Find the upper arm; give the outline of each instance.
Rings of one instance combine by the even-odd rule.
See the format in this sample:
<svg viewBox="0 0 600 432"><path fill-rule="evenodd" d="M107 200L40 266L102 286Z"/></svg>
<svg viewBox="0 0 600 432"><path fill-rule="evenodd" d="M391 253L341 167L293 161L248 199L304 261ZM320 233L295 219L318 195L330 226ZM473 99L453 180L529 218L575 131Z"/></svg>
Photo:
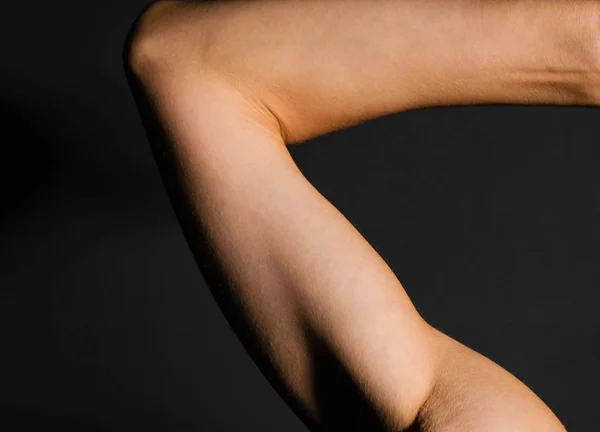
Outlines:
<svg viewBox="0 0 600 432"><path fill-rule="evenodd" d="M251 355L287 401L318 423L335 423L339 426L353 422L382 422L400 430L413 422L432 385L435 355L432 330L420 317L393 272L353 226L305 179L292 160L272 118L217 74L174 71L171 65L157 63L155 58L151 65L137 70L135 74L146 100L142 105L151 107L152 117L147 123L158 123L160 132L151 137L159 150L156 155L166 180L173 185L170 191L194 253L216 299Z"/></svg>
<svg viewBox="0 0 600 432"><path fill-rule="evenodd" d="M162 173L190 245L212 293L247 350L288 404L309 424L337 429L403 430L416 422L428 431L473 430L532 430L565 431L549 409L522 383L494 363L435 330L421 318L390 268L347 219L306 180L292 159L282 138L279 122L255 94L202 62L202 53L211 39L202 34L202 19L194 32L188 15L177 15L177 6L161 3L144 15L128 46L129 76Z"/></svg>

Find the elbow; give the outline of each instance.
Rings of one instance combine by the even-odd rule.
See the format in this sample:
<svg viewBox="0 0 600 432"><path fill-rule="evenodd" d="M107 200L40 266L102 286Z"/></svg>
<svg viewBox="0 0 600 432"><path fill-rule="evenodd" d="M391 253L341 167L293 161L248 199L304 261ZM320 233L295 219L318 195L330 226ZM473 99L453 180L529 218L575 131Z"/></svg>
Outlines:
<svg viewBox="0 0 600 432"><path fill-rule="evenodd" d="M147 105L148 97L153 98L159 93L187 97L191 89L197 89L200 85L204 89L211 89L209 93L225 95L222 100L226 99L251 119L286 140L288 136L279 119L255 89L251 91L238 71L233 72L227 67L228 61L236 56L236 52L215 26L217 8L202 7L197 4L178 0L160 0L154 2L140 13L128 32L123 48L123 61L126 74L135 99L143 102Z"/></svg>
<svg viewBox="0 0 600 432"><path fill-rule="evenodd" d="M157 26L160 21L160 16L165 14L165 8L168 8L171 2L165 1L158 1L152 3L146 7L140 12L128 31L123 47L122 56L124 67L128 73L132 73L137 76L141 74L145 68L155 62L159 59L161 49L159 41L160 39Z"/></svg>
<svg viewBox="0 0 600 432"><path fill-rule="evenodd" d="M191 64L199 64L197 55L199 51L198 39L200 35L196 25L193 34L184 28L185 23L183 19L190 5L186 2L174 0L160 0L152 3L141 11L129 30L123 46L122 57L124 67L129 77L133 77L138 80L145 81L151 77L162 76L174 71L179 71L183 66Z"/></svg>

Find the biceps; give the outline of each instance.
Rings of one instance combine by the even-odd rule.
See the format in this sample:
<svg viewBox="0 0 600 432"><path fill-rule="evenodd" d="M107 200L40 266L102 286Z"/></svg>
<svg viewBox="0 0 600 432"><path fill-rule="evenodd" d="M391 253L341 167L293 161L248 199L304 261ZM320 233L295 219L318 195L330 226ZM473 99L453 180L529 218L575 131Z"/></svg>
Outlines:
<svg viewBox="0 0 600 432"><path fill-rule="evenodd" d="M433 347L430 327L421 319L393 272L353 226L303 177L269 120L261 121L259 111L233 89L213 81L187 78L150 83L144 88L153 106L153 117L162 133L153 136L157 151L156 155L190 244L215 298L249 352L289 403L298 404L311 418L323 423L357 418L356 400L372 412L361 417L406 426L412 422L430 389L433 372ZM332 405L345 409L338 417L329 415Z"/></svg>

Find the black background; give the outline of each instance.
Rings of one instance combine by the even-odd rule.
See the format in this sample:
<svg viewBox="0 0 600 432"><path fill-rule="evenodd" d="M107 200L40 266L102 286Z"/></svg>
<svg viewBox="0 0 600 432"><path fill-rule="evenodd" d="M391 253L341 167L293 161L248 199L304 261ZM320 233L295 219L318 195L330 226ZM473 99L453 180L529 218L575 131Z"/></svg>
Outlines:
<svg viewBox="0 0 600 432"><path fill-rule="evenodd" d="M195 264L162 185L123 73L121 58L122 44L130 24L147 1L49 1L5 2L0 8L0 115L1 121L0 186L2 209L0 215L0 428L10 431L55 426L63 430L165 431L178 430L214 430L301 431L306 429L277 396L244 351L215 304ZM531 387L555 412L570 431L595 430L600 422L598 405L600 322L597 317L600 249L600 111L594 108L495 106L426 109L389 116L290 148L293 156L309 180L365 235L396 273L424 317L436 327L501 364Z"/></svg>

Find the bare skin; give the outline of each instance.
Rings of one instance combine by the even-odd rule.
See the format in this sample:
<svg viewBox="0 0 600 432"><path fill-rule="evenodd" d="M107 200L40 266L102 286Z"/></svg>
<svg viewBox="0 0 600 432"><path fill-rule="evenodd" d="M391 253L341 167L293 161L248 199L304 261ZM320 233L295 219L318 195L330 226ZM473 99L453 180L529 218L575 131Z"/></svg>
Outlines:
<svg viewBox="0 0 600 432"><path fill-rule="evenodd" d="M381 116L419 107L492 103L600 105L600 2L592 1L362 0L253 1L205 3L159 2L144 12L134 26L126 48L127 72L162 173L196 259L216 300L253 359L290 407L312 430L459 431L513 432L530 431L560 432L566 429L547 406L527 386L497 364L431 327L418 313L394 273L354 227L302 175L285 147Z"/></svg>

